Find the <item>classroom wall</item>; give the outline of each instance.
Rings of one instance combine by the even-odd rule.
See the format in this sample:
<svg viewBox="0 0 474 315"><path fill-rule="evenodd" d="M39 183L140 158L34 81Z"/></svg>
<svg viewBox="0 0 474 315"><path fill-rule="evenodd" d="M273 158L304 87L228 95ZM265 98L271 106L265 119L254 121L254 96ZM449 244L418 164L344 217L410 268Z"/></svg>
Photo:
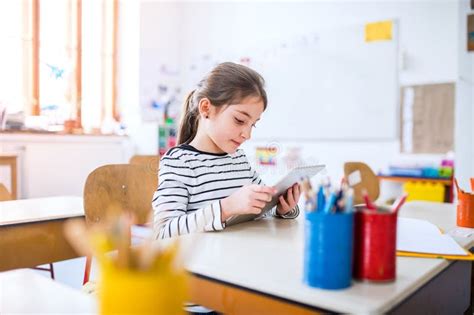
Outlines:
<svg viewBox="0 0 474 315"><path fill-rule="evenodd" d="M139 90L140 66L140 3L137 1L119 1L120 10L119 19L118 54L117 59L118 63L117 90L117 103L122 114L123 122L126 125L134 147L134 152L139 153L142 147L146 147L146 143L154 134L150 128L142 123L139 113L139 98L140 94Z"/></svg>
<svg viewBox="0 0 474 315"><path fill-rule="evenodd" d="M459 2L458 16L458 27L459 31L458 36L458 61L459 77L457 81L455 123L455 147L457 160L456 167L456 177L458 177L459 184L466 190L469 186L469 178L474 176L474 108L474 56L472 52L468 53L466 47L466 36L467 24L466 17L468 13L474 13L470 8L470 4L468 0L463 0Z"/></svg>
<svg viewBox="0 0 474 315"><path fill-rule="evenodd" d="M146 1L142 3L141 17L142 23L156 26L141 29L141 44L142 50L146 44L147 51L141 53L141 65L148 64L151 68L153 64L173 60L185 68L184 61L189 60L191 55L205 54L210 52L221 55L227 55L237 62L239 55L235 52L243 48L247 49L259 41L288 38L292 36L335 27L395 18L399 20L400 28L400 47L404 66L399 75L400 85L406 85L456 81L458 74L458 22L459 14L457 1L432 1L346 1L285 3L281 2L183 2L174 3ZM328 165L328 172L334 178L339 178L342 174L342 163L348 160L365 160L376 170L386 166L388 161L393 161L399 159L440 161L442 155L427 155L423 156L399 155L399 139L387 141L366 141L348 142L343 140L330 142L318 141L285 141L275 140L262 142L253 141L244 146L252 157L255 146L265 146L276 143L284 152L293 147L304 147L304 157L319 161ZM157 71L146 71L140 70L140 84L158 81ZM160 29L170 30L175 35L162 37L157 35ZM186 84L185 89L192 89L191 83L183 76L182 81ZM179 22L179 27L168 18L176 17ZM179 56L177 60L172 58Z"/></svg>
<svg viewBox="0 0 474 315"><path fill-rule="evenodd" d="M457 64L456 63L457 39L454 35L457 29L457 3L453 0L442 0L418 1L332 1L292 2L198 2L177 4L182 10L183 21L181 35L184 40L181 52L183 60L187 55L211 52L215 55L225 55L239 57L238 50L243 50L265 44L275 39L290 39L294 36L342 26L395 18L400 20L400 51L404 52L406 68L400 72L400 83L405 84L416 84L420 82L443 82L456 79ZM149 6L150 10L162 11L163 3L155 3ZM245 15L245 22L241 19Z"/></svg>

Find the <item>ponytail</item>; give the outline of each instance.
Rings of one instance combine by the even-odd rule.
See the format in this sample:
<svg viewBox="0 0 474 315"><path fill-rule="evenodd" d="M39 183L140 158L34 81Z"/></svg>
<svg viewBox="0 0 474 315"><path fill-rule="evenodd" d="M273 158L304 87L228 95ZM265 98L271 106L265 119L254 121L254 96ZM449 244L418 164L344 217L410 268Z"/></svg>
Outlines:
<svg viewBox="0 0 474 315"><path fill-rule="evenodd" d="M183 144L187 144L193 140L196 135L198 127L198 108L193 106L193 101L195 90L192 90L188 95L183 105L182 112L182 117L180 123L177 142L178 145Z"/></svg>

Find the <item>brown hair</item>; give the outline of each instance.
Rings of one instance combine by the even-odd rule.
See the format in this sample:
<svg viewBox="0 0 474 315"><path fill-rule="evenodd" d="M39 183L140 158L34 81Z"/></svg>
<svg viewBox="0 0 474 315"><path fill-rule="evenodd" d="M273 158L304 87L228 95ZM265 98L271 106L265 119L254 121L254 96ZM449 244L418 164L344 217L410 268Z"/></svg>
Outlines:
<svg viewBox="0 0 474 315"><path fill-rule="evenodd" d="M264 80L262 76L255 71L245 66L230 62L226 62L218 65L202 80L199 83L196 89L190 92L183 105L182 115L178 135L178 144L190 143L196 135L199 121L199 113L198 104L202 98L208 98L210 102L213 106L219 106L228 105L242 100L250 96L260 97L264 105L265 110L267 106L267 96L264 87Z"/></svg>

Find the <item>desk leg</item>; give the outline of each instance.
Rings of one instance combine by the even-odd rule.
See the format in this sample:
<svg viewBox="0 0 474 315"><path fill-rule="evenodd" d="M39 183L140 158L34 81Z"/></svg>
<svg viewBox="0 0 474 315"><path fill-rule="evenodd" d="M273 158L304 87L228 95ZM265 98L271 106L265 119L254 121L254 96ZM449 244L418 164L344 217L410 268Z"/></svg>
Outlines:
<svg viewBox="0 0 474 315"><path fill-rule="evenodd" d="M17 161L16 157L15 157L12 162L11 167L11 183L12 197L14 200L18 199L17 184Z"/></svg>

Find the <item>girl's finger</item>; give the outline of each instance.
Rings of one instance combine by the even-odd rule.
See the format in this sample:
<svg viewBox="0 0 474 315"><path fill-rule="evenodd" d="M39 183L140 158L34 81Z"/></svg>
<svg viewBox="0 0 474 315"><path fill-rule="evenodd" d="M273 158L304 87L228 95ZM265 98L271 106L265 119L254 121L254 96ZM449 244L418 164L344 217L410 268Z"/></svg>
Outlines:
<svg viewBox="0 0 474 315"><path fill-rule="evenodd" d="M293 208L296 204L294 197L294 192L293 188L290 188L290 190L288 192L287 200L291 210L292 207Z"/></svg>
<svg viewBox="0 0 474 315"><path fill-rule="evenodd" d="M260 214L261 210L261 208L253 207L250 208L250 213L259 214Z"/></svg>
<svg viewBox="0 0 474 315"><path fill-rule="evenodd" d="M288 204L285 200L283 196L280 196L279 199L279 201L283 209L281 210L287 211L289 208L290 210L290 208Z"/></svg>
<svg viewBox="0 0 474 315"><path fill-rule="evenodd" d="M264 206L265 208L266 203L258 200L254 200L256 201L253 201L251 205L253 206L251 207L254 207L262 209Z"/></svg>
<svg viewBox="0 0 474 315"><path fill-rule="evenodd" d="M272 197L272 195L267 193L255 193L254 197L257 201L258 200L262 201L267 202L271 201Z"/></svg>
<svg viewBox="0 0 474 315"><path fill-rule="evenodd" d="M264 193L272 195L276 193L276 189L274 187L262 186L257 185L253 185L252 188L253 191L259 193Z"/></svg>
<svg viewBox="0 0 474 315"><path fill-rule="evenodd" d="M297 203L301 195L301 190L299 185L297 185L295 189L294 198Z"/></svg>

